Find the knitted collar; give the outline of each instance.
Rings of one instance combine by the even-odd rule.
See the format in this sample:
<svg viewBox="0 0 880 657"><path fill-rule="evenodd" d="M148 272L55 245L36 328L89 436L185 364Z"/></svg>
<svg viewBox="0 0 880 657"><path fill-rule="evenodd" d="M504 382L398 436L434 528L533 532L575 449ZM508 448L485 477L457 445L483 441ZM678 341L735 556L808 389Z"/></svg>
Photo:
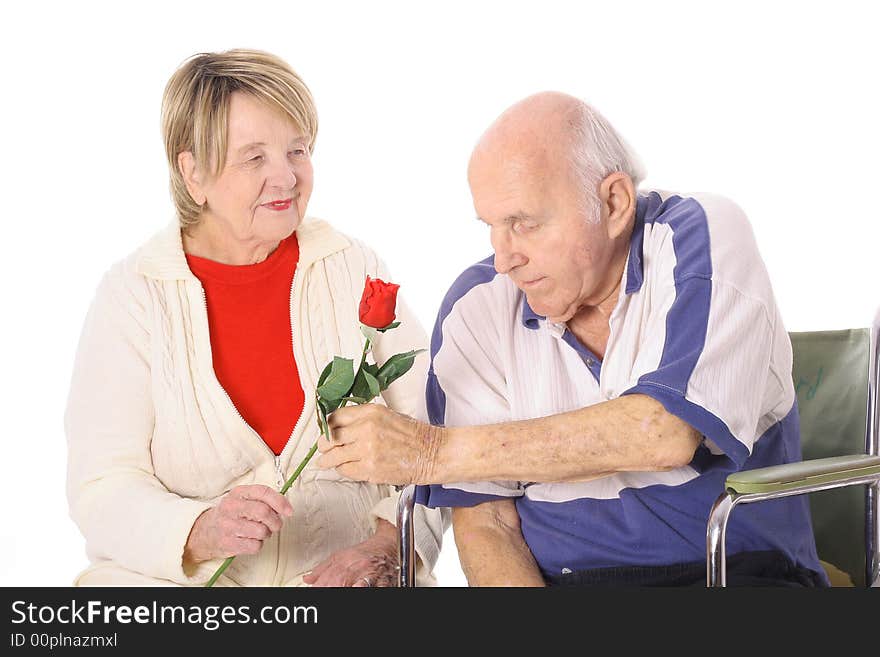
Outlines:
<svg viewBox="0 0 880 657"><path fill-rule="evenodd" d="M183 249L179 222L175 219L148 241L139 251L136 267L138 273L147 277L162 280L196 279L188 267ZM296 233L300 251L298 266L304 269L317 261L350 245L349 240L323 220L307 216L297 229Z"/></svg>

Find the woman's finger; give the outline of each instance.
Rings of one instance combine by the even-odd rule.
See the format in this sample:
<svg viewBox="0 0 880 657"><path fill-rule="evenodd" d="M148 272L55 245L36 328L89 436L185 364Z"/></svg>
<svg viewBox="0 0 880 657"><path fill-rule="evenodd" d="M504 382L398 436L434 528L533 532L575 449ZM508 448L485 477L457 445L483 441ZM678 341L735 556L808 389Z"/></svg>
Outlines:
<svg viewBox="0 0 880 657"><path fill-rule="evenodd" d="M262 547L262 541L251 538L242 538L230 535L223 538L220 543L220 550L227 556L234 556L244 554L250 555L258 553Z"/></svg>
<svg viewBox="0 0 880 657"><path fill-rule="evenodd" d="M232 527L232 531L235 537L249 539L254 539L262 541L269 537L272 533L268 527L263 523L245 519L238 519Z"/></svg>
<svg viewBox="0 0 880 657"><path fill-rule="evenodd" d="M261 502L250 500L242 499L234 508L237 518L258 522L263 524L272 532L279 531L282 525L282 519L272 508Z"/></svg>
<svg viewBox="0 0 880 657"><path fill-rule="evenodd" d="M321 562L317 565L308 573L303 576L303 579L306 583L314 585L315 583L324 573L330 566L333 556Z"/></svg>
<svg viewBox="0 0 880 657"><path fill-rule="evenodd" d="M243 485L233 489L240 498L264 503L281 516L291 516L293 512L292 506L288 500L278 492L267 486L263 485Z"/></svg>

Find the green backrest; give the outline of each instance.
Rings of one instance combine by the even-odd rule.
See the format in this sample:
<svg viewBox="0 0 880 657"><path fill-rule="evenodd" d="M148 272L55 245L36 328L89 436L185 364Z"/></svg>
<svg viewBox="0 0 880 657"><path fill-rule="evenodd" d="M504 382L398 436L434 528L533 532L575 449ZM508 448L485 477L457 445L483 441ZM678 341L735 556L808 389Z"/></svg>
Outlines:
<svg viewBox="0 0 880 657"><path fill-rule="evenodd" d="M849 454L864 454L867 404L867 381L869 345L869 329L790 333L793 350L793 377L799 410L803 456L804 460ZM820 559L833 564L850 575L856 586L865 586L864 511L864 486L855 486L809 494L814 530Z"/></svg>

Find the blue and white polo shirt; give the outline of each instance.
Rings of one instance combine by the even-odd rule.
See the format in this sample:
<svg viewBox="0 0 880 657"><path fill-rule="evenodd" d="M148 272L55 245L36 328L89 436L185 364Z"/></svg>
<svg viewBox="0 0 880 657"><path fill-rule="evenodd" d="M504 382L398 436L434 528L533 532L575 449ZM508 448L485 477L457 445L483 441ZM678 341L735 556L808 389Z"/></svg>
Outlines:
<svg viewBox="0 0 880 657"><path fill-rule="evenodd" d="M492 256L467 269L455 282L443 301L432 336L426 404L432 424L451 426L476 425L549 416L635 393L652 396L705 436L689 465L666 472L623 472L580 483L464 482L418 488L416 500L429 506L470 506L494 499L515 496L524 538L545 575L603 567L663 565L704 560L708 512L731 472L800 460L801 456L790 343L750 226L741 209L726 199L707 195L680 196L652 191L640 197L619 299L610 319L610 335L603 361L590 351L562 324L553 324L531 310L524 295L507 276L495 273ZM740 506L732 516L727 531L727 552L779 550L797 563L821 574L805 496Z"/></svg>

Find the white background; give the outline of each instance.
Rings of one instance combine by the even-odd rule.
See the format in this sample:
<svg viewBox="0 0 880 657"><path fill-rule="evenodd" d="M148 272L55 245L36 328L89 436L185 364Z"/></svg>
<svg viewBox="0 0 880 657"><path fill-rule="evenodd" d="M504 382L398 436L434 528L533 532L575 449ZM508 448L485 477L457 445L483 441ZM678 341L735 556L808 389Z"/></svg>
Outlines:
<svg viewBox="0 0 880 657"><path fill-rule="evenodd" d="M315 157L316 185L309 211L370 244L382 254L427 329L449 284L464 267L489 254L488 233L474 219L464 173L470 148L491 119L517 99L545 88L565 91L595 103L640 153L649 174L646 185L682 191L714 191L735 199L750 217L789 330L866 326L878 302L874 258L880 236L876 160L880 145L878 86L880 12L872 2L688 2L485 2L455 3L213 2L199 3L48 3L6 3L0 33L2 61L2 177L2 362L2 451L0 455L0 585L67 585L86 563L82 538L68 516L64 490L66 448L61 419L81 322L102 273L173 217L159 127L159 105L165 81L183 60L193 53L246 46L268 50L288 60L314 91L321 122ZM463 584L450 530L437 572L441 585Z"/></svg>

